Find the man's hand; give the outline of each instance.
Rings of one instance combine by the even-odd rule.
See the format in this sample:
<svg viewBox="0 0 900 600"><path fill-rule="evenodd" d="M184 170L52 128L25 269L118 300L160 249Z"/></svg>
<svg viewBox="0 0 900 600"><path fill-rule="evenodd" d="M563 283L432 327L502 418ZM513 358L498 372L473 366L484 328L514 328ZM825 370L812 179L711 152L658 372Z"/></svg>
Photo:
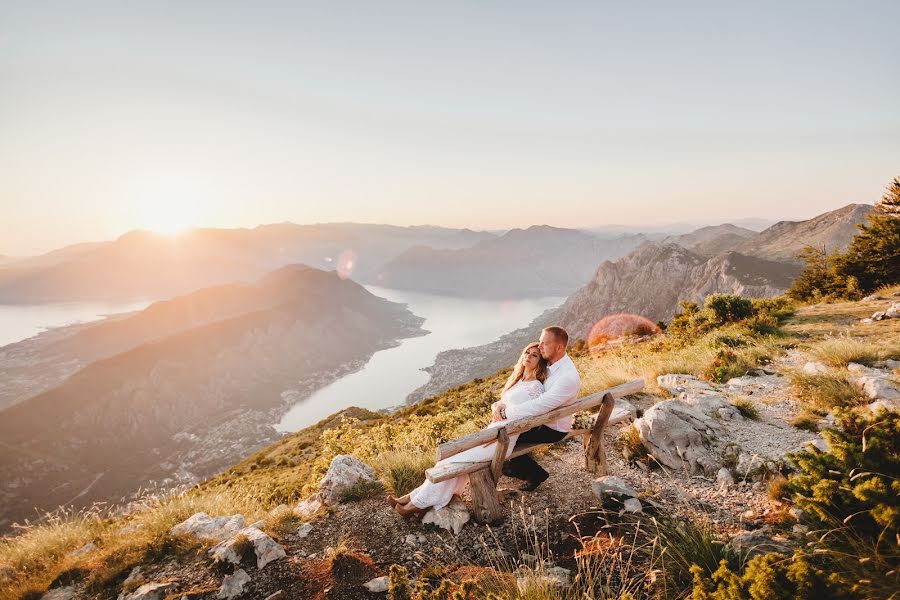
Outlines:
<svg viewBox="0 0 900 600"><path fill-rule="evenodd" d="M506 409L506 403L502 401L497 401L492 406L492 422L504 420L500 413L501 409Z"/></svg>

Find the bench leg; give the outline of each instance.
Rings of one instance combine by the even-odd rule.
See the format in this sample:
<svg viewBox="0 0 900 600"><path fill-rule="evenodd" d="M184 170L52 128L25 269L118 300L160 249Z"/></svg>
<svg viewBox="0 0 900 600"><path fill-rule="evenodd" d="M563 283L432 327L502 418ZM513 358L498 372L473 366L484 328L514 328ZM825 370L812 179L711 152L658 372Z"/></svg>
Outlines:
<svg viewBox="0 0 900 600"><path fill-rule="evenodd" d="M603 397L600 410L596 419L590 435L589 441L585 438L587 442L585 445L585 457L586 469L598 476L604 476L608 474L607 460L605 449L603 443L603 434L615 404L614 398L609 394L605 394Z"/></svg>
<svg viewBox="0 0 900 600"><path fill-rule="evenodd" d="M480 523L493 523L502 519L503 513L500 503L497 497L496 484L490 468L479 470L469 474L470 488L474 511L474 519Z"/></svg>

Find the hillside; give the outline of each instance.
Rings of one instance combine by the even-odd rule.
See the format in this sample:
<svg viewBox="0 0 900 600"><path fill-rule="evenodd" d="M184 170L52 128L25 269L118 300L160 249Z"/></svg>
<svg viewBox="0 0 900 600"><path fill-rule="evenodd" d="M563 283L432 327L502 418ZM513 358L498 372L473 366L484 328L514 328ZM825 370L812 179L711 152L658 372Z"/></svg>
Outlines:
<svg viewBox="0 0 900 600"><path fill-rule="evenodd" d="M152 481L164 487L193 483L246 456L251 450L280 437L272 427L287 408L283 392L293 389L301 398L364 362L379 349L395 344L397 339L420 334L421 320L399 305L377 298L355 283L307 266L295 265L272 272L253 285L216 287L152 306L128 318L81 329L58 344L71 350L74 343L95 354L100 349L112 355L89 363L56 386L0 412L0 434L5 452L0 457L0 476L6 483L0 491L0 527L62 505L88 506L94 501L117 502Z"/></svg>
<svg viewBox="0 0 900 600"><path fill-rule="evenodd" d="M306 225L282 223L258 226L252 229L194 229L176 236L172 236L137 230L124 234L114 241L71 246L43 256L11 263L0 269L0 303L17 304L91 300L114 301L167 298L214 285L253 280L274 269L288 264L301 263L328 270L337 269L359 281L368 281L372 271L412 246L425 244L438 248L460 248L493 238L493 234L462 229L355 224L351 223Z"/></svg>
<svg viewBox="0 0 900 600"><path fill-rule="evenodd" d="M497 238L483 241L469 248L457 249L439 249L423 246L412 248L386 264L377 273L378 284L391 288L413 289L451 295L474 297L503 298L567 295L586 283L600 261L615 259L627 253L645 238L640 235L628 235L605 240L581 231L544 226L532 226L525 230L514 229Z"/></svg>
<svg viewBox="0 0 900 600"><path fill-rule="evenodd" d="M187 493L171 498L150 499L141 510L106 521L76 519L22 533L0 549L8 584L0 599L19 598L24 589L39 592L51 585L69 598L114 598L123 589L131 592L165 587L177 597L213 598L235 583L240 571L244 599L385 597L364 587L397 565L432 590L444 581L457 590L465 578L483 590L503 590L503 597L553 597L539 591L551 584L567 596L582 598L584 586L607 585L610 597L681 597L695 585L687 569L695 563L708 578L721 558L738 570L748 557L767 550L790 554L820 536L806 536L816 522L809 510L801 510L776 485L785 474L794 476L786 453L810 444L827 449L831 435L824 438L816 430L834 424L835 410L816 408L806 389L831 377L846 378L849 386L831 405L870 410L854 379L875 374L886 382L900 374L900 318L865 323L861 320L900 296L900 288L885 290L880 300L796 308L775 336L755 333L744 323L697 331L680 340L659 338L644 344L619 346L603 354L574 354L583 379L582 395L640 375L650 383L647 392L631 399L642 418L608 431L610 470L618 485L633 489L641 512L622 511L621 496L596 491L592 475L584 471L580 440L554 448L539 459L551 472L551 479L535 493L506 492L507 519L489 528L468 521L457 534L393 515L377 485L361 487L341 503L314 511L314 503L304 502L337 454L352 454L373 465L382 484L398 494L422 477L419 470L431 462L433 444L477 429L486 423L486 410L509 371L501 371L387 416L350 409L315 426L292 434ZM275 546L257 546L256 558L214 564L208 553L210 545L171 527L201 510L215 516L243 515L241 523L261 519L258 525ZM653 436L652 416L680 402L708 429L689 442L685 456L700 460L682 468L665 464L663 453L653 462L634 444L630 432ZM886 598L897 572L884 579L842 573L833 584L843 593L824 597ZM861 568L881 569L891 558L874 555ZM709 371L722 358L721 350L730 349L726 370ZM239 552L253 558L255 541ZM661 452L648 440L644 451Z"/></svg>

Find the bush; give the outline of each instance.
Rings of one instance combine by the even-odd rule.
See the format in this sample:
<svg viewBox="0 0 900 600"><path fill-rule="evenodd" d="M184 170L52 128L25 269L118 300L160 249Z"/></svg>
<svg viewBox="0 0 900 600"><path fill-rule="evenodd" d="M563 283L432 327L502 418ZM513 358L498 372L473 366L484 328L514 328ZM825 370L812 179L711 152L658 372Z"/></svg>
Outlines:
<svg viewBox="0 0 900 600"><path fill-rule="evenodd" d="M751 300L738 295L722 294L712 294L706 298L704 308L710 315L715 323L720 324L740 321L749 317L753 314L753 305Z"/></svg>
<svg viewBox="0 0 900 600"><path fill-rule="evenodd" d="M399 496L405 495L422 483L425 477L425 470L435 465L433 453L422 450L395 450L381 453L372 461L372 465L380 475L388 488L394 495Z"/></svg>
<svg viewBox="0 0 900 600"><path fill-rule="evenodd" d="M867 365L871 365L879 359L879 353L870 343L849 337L843 336L841 337L831 337L817 343L810 348L810 355L829 366L838 367L845 367L851 362Z"/></svg>
<svg viewBox="0 0 900 600"><path fill-rule="evenodd" d="M773 553L757 556L750 560L741 574L736 573L724 560L712 575L707 575L698 565L691 568L694 579L694 587L689 600L736 600L745 598L756 600L784 600L807 599L826 600L846 598L842 592L838 592L830 582L826 572L812 565L805 555L799 555L789 558Z"/></svg>
<svg viewBox="0 0 900 600"><path fill-rule="evenodd" d="M379 481L375 480L360 480L357 483L343 491L340 495L340 499L341 503L353 502L362 500L376 496L384 492L383 484Z"/></svg>
<svg viewBox="0 0 900 600"><path fill-rule="evenodd" d="M849 381L846 376L828 373L816 374L808 374L800 372L794 372L789 375L793 393L804 406L813 410L828 411L837 407L846 407L858 405L866 401L866 397L860 388Z"/></svg>
<svg viewBox="0 0 900 600"><path fill-rule="evenodd" d="M733 401L732 403L738 410L744 418L752 420L759 420L759 411L753 402L753 401L748 398L740 398Z"/></svg>
<svg viewBox="0 0 900 600"><path fill-rule="evenodd" d="M750 363L744 355L740 355L729 349L720 349L717 353L714 359L707 367L703 374L705 378L716 382L723 383L732 378L745 375L754 365Z"/></svg>

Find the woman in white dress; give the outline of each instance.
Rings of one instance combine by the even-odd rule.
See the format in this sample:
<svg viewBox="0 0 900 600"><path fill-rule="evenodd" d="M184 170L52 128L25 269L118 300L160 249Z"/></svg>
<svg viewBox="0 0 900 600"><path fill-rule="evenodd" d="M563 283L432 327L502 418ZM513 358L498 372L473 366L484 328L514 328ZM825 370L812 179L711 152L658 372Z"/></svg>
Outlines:
<svg viewBox="0 0 900 600"><path fill-rule="evenodd" d="M544 391L543 382L546 378L548 363L541 355L536 342L526 346L504 387L500 398L510 404L520 404L538 397ZM398 498L389 495L388 500L395 511L404 516L414 514L422 517L430 508L439 509L449 504L453 497L461 495L468 481L468 475L464 474L455 478L437 483L432 483L426 479L421 485L408 494ZM475 447L439 461L438 465L459 462L478 462L491 460L494 456L496 441L484 445ZM509 435L507 457L512 453L518 434ZM497 428L505 425L507 420L498 420L490 423L489 428Z"/></svg>

